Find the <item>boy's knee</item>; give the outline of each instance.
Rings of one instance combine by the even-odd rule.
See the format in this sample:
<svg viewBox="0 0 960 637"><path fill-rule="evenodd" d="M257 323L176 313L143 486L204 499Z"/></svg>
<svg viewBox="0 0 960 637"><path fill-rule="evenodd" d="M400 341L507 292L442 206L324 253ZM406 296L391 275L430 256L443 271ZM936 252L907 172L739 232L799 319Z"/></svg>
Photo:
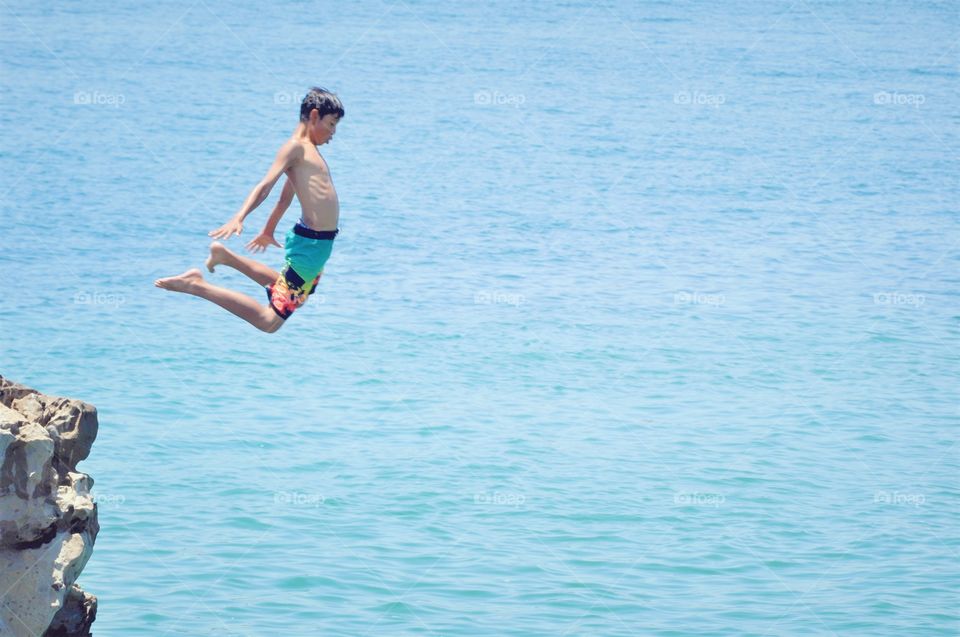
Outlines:
<svg viewBox="0 0 960 637"><path fill-rule="evenodd" d="M268 324L264 329L265 332L270 333L274 333L278 331L282 327L284 322L280 319L279 321Z"/></svg>
<svg viewBox="0 0 960 637"><path fill-rule="evenodd" d="M273 310L268 310L269 314L260 326L261 330L268 333L273 333L279 330L283 325L286 322L278 316Z"/></svg>

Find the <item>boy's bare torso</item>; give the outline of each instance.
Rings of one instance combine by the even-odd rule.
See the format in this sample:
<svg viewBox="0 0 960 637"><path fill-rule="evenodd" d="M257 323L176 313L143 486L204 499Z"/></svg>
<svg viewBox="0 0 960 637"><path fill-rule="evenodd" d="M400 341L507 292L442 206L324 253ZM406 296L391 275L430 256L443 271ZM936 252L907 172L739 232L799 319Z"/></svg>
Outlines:
<svg viewBox="0 0 960 637"><path fill-rule="evenodd" d="M337 228L339 217L339 203L327 163L313 144L306 140L298 140L303 148L303 159L295 163L287 169L286 174L293 187L301 207L303 222L308 226L317 230L333 230Z"/></svg>

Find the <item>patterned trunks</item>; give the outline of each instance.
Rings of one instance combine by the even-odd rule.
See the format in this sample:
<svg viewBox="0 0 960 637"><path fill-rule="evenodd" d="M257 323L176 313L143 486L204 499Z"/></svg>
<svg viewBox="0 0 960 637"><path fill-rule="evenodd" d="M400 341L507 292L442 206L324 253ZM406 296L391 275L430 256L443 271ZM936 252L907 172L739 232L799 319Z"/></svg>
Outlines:
<svg viewBox="0 0 960 637"><path fill-rule="evenodd" d="M297 309L302 306L313 292L322 274L325 264L332 252L333 241L340 230L314 230L299 222L285 236L285 264L276 281L271 285L265 287L270 306L284 321Z"/></svg>

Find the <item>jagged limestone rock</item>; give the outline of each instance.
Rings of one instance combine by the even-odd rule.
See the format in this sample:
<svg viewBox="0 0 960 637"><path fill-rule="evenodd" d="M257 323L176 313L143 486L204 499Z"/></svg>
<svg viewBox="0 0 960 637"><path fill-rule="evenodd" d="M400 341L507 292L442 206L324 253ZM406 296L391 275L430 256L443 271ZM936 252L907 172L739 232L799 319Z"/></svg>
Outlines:
<svg viewBox="0 0 960 637"><path fill-rule="evenodd" d="M83 591L75 582L90 557L98 530L97 508L90 493L94 481L87 475L76 471L76 464L87 457L97 433L97 415L94 407L81 401L49 396L0 377L0 555L0 634L18 637L81 637L90 635L90 627L96 615L96 598Z"/></svg>

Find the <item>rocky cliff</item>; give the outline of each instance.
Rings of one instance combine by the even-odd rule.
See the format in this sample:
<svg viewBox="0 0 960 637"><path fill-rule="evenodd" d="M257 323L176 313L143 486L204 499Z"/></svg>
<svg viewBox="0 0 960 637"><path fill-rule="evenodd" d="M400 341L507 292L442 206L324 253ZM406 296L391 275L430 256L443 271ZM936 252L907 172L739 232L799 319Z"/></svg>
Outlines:
<svg viewBox="0 0 960 637"><path fill-rule="evenodd" d="M87 637L96 614L96 598L82 590L75 582L90 556L98 530L97 508L90 494L93 481L89 476L76 470L77 463L88 456L98 428L97 413L93 406L77 400L48 396L0 377L0 571L0 635L20 637Z"/></svg>

